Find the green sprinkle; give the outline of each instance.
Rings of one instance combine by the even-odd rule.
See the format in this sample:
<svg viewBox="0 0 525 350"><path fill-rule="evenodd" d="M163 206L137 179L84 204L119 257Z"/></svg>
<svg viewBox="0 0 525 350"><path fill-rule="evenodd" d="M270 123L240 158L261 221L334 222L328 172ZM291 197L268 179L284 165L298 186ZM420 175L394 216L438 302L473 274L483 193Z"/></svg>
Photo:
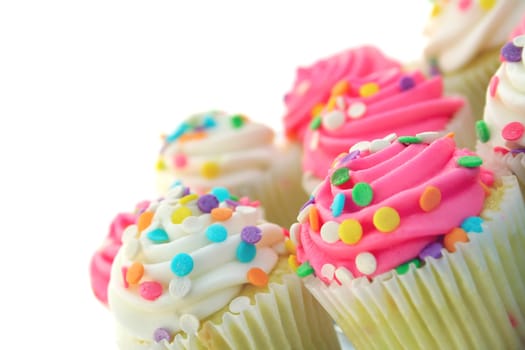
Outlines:
<svg viewBox="0 0 525 350"><path fill-rule="evenodd" d="M322 120L321 116L319 115L318 115L311 121L310 125L310 129L312 130L316 130L320 127Z"/></svg>
<svg viewBox="0 0 525 350"><path fill-rule="evenodd" d="M302 278L312 274L315 272L311 266L308 261L306 261L297 268L296 272L298 276Z"/></svg>
<svg viewBox="0 0 525 350"><path fill-rule="evenodd" d="M232 195L230 193L230 200L235 201L239 201L239 197L238 196Z"/></svg>
<svg viewBox="0 0 525 350"><path fill-rule="evenodd" d="M490 138L490 132L486 123L484 120L478 120L475 125L476 131L478 138L482 143L486 143Z"/></svg>
<svg viewBox="0 0 525 350"><path fill-rule="evenodd" d="M373 191L371 187L368 183L364 182L357 182L352 189L352 198L355 204L362 207L366 206L371 203L371 202L373 198Z"/></svg>
<svg viewBox="0 0 525 350"><path fill-rule="evenodd" d="M333 172L331 176L331 183L334 185L339 186L347 182L350 178L350 172L348 168L342 167Z"/></svg>
<svg viewBox="0 0 525 350"><path fill-rule="evenodd" d="M469 168L473 168L478 167L482 164L482 160L480 157L476 156L464 156L459 158L458 157L457 164L463 167Z"/></svg>
<svg viewBox="0 0 525 350"><path fill-rule="evenodd" d="M421 266L421 262L419 259L415 258L400 265L395 268L396 272L400 275L402 275L408 272L410 264L414 264L415 267L418 268Z"/></svg>
<svg viewBox="0 0 525 350"><path fill-rule="evenodd" d="M242 127L244 124L244 119L242 115L233 115L230 120L233 128L237 129Z"/></svg>
<svg viewBox="0 0 525 350"><path fill-rule="evenodd" d="M398 142L405 144L417 144L422 143L422 139L416 136L402 136L398 138Z"/></svg>

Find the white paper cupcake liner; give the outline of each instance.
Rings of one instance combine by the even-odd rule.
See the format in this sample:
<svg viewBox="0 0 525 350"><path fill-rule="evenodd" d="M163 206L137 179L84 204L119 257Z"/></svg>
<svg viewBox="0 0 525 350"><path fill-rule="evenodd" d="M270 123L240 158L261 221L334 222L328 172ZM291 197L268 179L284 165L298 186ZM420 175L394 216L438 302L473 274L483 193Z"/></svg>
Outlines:
<svg viewBox="0 0 525 350"><path fill-rule="evenodd" d="M469 233L469 242L456 244L457 251L451 254L444 249L442 259L426 258L424 266L416 269L412 266L407 274L399 275L392 271L376 278L371 283L365 278L356 279L341 285L334 283L328 286L313 276L309 276L303 280L305 284L342 329L357 349L525 349L525 255L522 250L525 245L525 208L515 177L504 177L505 192L497 210L486 210L482 215L485 219L482 233Z"/></svg>

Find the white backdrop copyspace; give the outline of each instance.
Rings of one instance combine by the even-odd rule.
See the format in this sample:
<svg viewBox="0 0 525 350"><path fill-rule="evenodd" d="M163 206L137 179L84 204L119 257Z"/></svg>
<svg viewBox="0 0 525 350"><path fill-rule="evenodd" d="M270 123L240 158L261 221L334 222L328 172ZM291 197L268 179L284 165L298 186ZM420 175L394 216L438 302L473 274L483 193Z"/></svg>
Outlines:
<svg viewBox="0 0 525 350"><path fill-rule="evenodd" d="M1 215L0 289L1 349L115 349L110 313L93 298L89 284L88 266L90 257L106 236L109 222L117 211L131 210L137 201L154 197L154 167L162 133L169 133L188 114L214 108L243 113L282 131L283 94L292 86L296 68L347 48L367 43L377 45L389 55L406 62L419 59L423 45L422 29L430 9L430 2L422 0L268 1L123 1L101 0L79 1L0 1L0 196Z"/></svg>

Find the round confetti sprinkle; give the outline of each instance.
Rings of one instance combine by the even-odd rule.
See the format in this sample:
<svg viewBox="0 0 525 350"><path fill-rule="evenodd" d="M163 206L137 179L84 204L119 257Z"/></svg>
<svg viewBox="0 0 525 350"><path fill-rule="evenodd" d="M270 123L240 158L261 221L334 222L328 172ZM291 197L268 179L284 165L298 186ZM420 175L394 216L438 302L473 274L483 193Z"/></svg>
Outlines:
<svg viewBox="0 0 525 350"><path fill-rule="evenodd" d="M231 124L234 129L236 129L241 128L244 124L244 119L242 115L233 115L230 119Z"/></svg>
<svg viewBox="0 0 525 350"><path fill-rule="evenodd" d="M360 118L365 115L367 108L366 104L362 102L354 102L348 107L347 112L348 116L352 119L356 119Z"/></svg>
<svg viewBox="0 0 525 350"><path fill-rule="evenodd" d="M182 223L182 227L183 231L189 234L195 233L200 231L203 227L203 223L198 217L194 216L190 216L185 219Z"/></svg>
<svg viewBox="0 0 525 350"><path fill-rule="evenodd" d="M360 241L363 232L361 224L357 220L353 219L347 219L342 221L338 229L338 233L340 240L347 244L355 244Z"/></svg>
<svg viewBox="0 0 525 350"><path fill-rule="evenodd" d="M198 330L200 326L200 322L196 316L189 314L183 314L179 319L179 325L182 331L186 333L187 334L195 334Z"/></svg>
<svg viewBox="0 0 525 350"><path fill-rule="evenodd" d="M359 95L362 97L368 97L372 96L378 92L379 90L379 85L376 83L372 82L362 85L359 89Z"/></svg>
<svg viewBox="0 0 525 350"><path fill-rule="evenodd" d="M345 205L346 199L345 195L342 193L337 193L334 197L333 201L330 208L331 208L332 214L335 218L341 215L343 211Z"/></svg>
<svg viewBox="0 0 525 350"><path fill-rule="evenodd" d="M320 235L324 242L329 243L334 243L338 241L339 239L338 231L339 229L339 225L337 222L333 221L326 221L322 226L320 231Z"/></svg>
<svg viewBox="0 0 525 350"><path fill-rule="evenodd" d="M350 170L347 168L343 167L338 169L333 172L330 179L332 185L339 186L346 183L350 178Z"/></svg>
<svg viewBox="0 0 525 350"><path fill-rule="evenodd" d="M138 284L142 278L144 274L144 267L142 263L138 262L135 262L127 269L125 278L127 283L132 284Z"/></svg>
<svg viewBox="0 0 525 350"><path fill-rule="evenodd" d="M362 182L357 182L352 189L352 199L356 205L363 207L368 205L372 202L373 198L373 191L371 187L368 183Z"/></svg>
<svg viewBox="0 0 525 350"><path fill-rule="evenodd" d="M373 223L377 230L384 233L388 233L393 231L399 226L400 222L400 217L397 211L390 207L382 207L376 211L373 216Z"/></svg>
<svg viewBox="0 0 525 350"><path fill-rule="evenodd" d="M469 9L472 5L472 0L460 0L458 4L458 8L463 12Z"/></svg>
<svg viewBox="0 0 525 350"><path fill-rule="evenodd" d="M227 229L222 225L218 223L214 223L214 224L209 225L206 229L205 233L207 238L212 242L219 243L217 242L222 242L227 239L228 232L227 234Z"/></svg>
<svg viewBox="0 0 525 350"><path fill-rule="evenodd" d="M205 194L198 198L197 203L198 208L204 213L210 213L212 209L217 208L219 204L219 201L216 196L215 196L211 194Z"/></svg>
<svg viewBox="0 0 525 350"><path fill-rule="evenodd" d="M176 154L173 158L173 164L175 167L176 168L184 168L187 164L187 159L186 155L182 154Z"/></svg>
<svg viewBox="0 0 525 350"><path fill-rule="evenodd" d="M184 277L176 277L171 280L169 284L169 293L174 297L178 298L182 298L188 294L191 289L192 284L191 279L186 276Z"/></svg>
<svg viewBox="0 0 525 350"><path fill-rule="evenodd" d="M450 252L455 252L456 250L455 244L458 242L468 242L469 240L467 234L463 229L459 228L454 228L448 233L444 235L443 242L444 247Z"/></svg>
<svg viewBox="0 0 525 350"><path fill-rule="evenodd" d="M496 0L479 0L479 4L482 9L487 11L491 9L495 6L496 2Z"/></svg>
<svg viewBox="0 0 525 350"><path fill-rule="evenodd" d="M177 276L182 277L186 276L192 272L194 265L193 258L189 254L185 253L179 253L172 259L170 267L172 272Z"/></svg>
<svg viewBox="0 0 525 350"><path fill-rule="evenodd" d="M255 267L250 269L247 273L247 280L253 285L257 287L263 287L267 285L269 278L265 271L259 268Z"/></svg>
<svg viewBox="0 0 525 350"><path fill-rule="evenodd" d="M298 276L302 278L312 274L315 272L311 266L308 261L306 261L297 268L296 272Z"/></svg>
<svg viewBox="0 0 525 350"><path fill-rule="evenodd" d="M458 157L457 164L463 167L470 168L478 167L482 164L482 160L480 157L476 156L463 156L459 158Z"/></svg>
<svg viewBox="0 0 525 350"><path fill-rule="evenodd" d="M369 275L375 272L377 267L377 263L376 259L373 254L372 254L368 252L362 252L357 255L355 259L355 263L356 267L362 274Z"/></svg>
<svg viewBox="0 0 525 350"><path fill-rule="evenodd" d="M223 187L214 187L211 191L212 194L217 198L219 202L222 202L226 200L226 199L230 199L230 195L229 190Z"/></svg>
<svg viewBox="0 0 525 350"><path fill-rule="evenodd" d="M499 87L499 77L495 75L491 78L489 85L489 93L492 98L493 98L496 96L498 85Z"/></svg>
<svg viewBox="0 0 525 350"><path fill-rule="evenodd" d="M471 216L467 218L461 223L461 227L464 231L469 232L481 233L483 230L482 226L483 220L481 217L475 216Z"/></svg>
<svg viewBox="0 0 525 350"><path fill-rule="evenodd" d="M167 233L164 229L160 228L157 228L147 233L147 238L153 242L157 244L169 242L169 237Z"/></svg>
<svg viewBox="0 0 525 350"><path fill-rule="evenodd" d="M148 227L149 227L152 221L154 214L152 211L145 211L138 217L137 222L138 233L142 232L144 230Z"/></svg>
<svg viewBox="0 0 525 350"><path fill-rule="evenodd" d="M442 255L441 250L443 247L442 243L436 242L432 242L424 247L418 255L419 259L424 260L428 257L431 257L436 259L441 258Z"/></svg>
<svg viewBox="0 0 525 350"><path fill-rule="evenodd" d="M213 115L205 115L203 119L202 126L207 129L215 127L217 124L217 123Z"/></svg>
<svg viewBox="0 0 525 350"><path fill-rule="evenodd" d="M341 80L332 87L331 91L331 95L334 96L340 96L345 94L349 91L350 87L350 85L347 81L343 80Z"/></svg>
<svg viewBox="0 0 525 350"><path fill-rule="evenodd" d="M322 119L320 115L316 116L312 119L312 120L309 127L310 127L311 130L316 130L320 127L322 120Z"/></svg>
<svg viewBox="0 0 525 350"><path fill-rule="evenodd" d="M512 41L515 46L520 47L524 47L525 45L525 35L521 35L514 37Z"/></svg>
<svg viewBox="0 0 525 350"><path fill-rule="evenodd" d="M220 169L218 164L214 162L209 161L204 163L201 167L201 176L207 179L212 179L218 177L220 173Z"/></svg>
<svg viewBox="0 0 525 350"><path fill-rule="evenodd" d="M174 210L171 216L172 223L176 224L180 224L188 217L192 215L192 213L190 209L189 208L185 206L181 206Z"/></svg>
<svg viewBox="0 0 525 350"><path fill-rule="evenodd" d="M315 232L319 232L320 225L319 218L319 214L317 209L315 205L311 205L309 208L309 221L311 229Z"/></svg>
<svg viewBox="0 0 525 350"><path fill-rule="evenodd" d="M163 289L161 284L155 281L145 281L147 282L142 282L139 286L139 293L142 297L143 298L147 300L152 301L156 300L158 297L162 295Z"/></svg>
<svg viewBox="0 0 525 350"><path fill-rule="evenodd" d="M343 113L339 111L335 110L325 114L322 119L322 123L324 128L328 130L336 130L341 127L344 123L345 117Z"/></svg>
<svg viewBox="0 0 525 350"><path fill-rule="evenodd" d="M235 298L230 302L229 307L229 311L237 314L249 308L251 304L249 298L245 296L240 296Z"/></svg>
<svg viewBox="0 0 525 350"><path fill-rule="evenodd" d="M256 226L245 226L241 231L241 239L245 242L251 244L255 244L261 240L262 236L262 232L260 228Z"/></svg>
<svg viewBox="0 0 525 350"><path fill-rule="evenodd" d="M415 136L402 136L398 138L398 142L405 144L417 144L422 143L422 141L419 137Z"/></svg>
<svg viewBox="0 0 525 350"><path fill-rule="evenodd" d="M243 263L247 263L251 261L255 258L256 254L256 247L252 244L247 243L243 241L241 241L238 246L236 252L236 256L239 261Z"/></svg>
<svg viewBox="0 0 525 350"><path fill-rule="evenodd" d="M502 131L502 136L505 140L510 141L516 141L520 139L523 135L525 129L522 123L518 122L513 122L506 124Z"/></svg>
<svg viewBox="0 0 525 350"><path fill-rule="evenodd" d="M168 341L169 343L171 340L171 335L169 331L165 328L159 328L154 331L154 333L153 338L155 342L160 342L164 340Z"/></svg>
<svg viewBox="0 0 525 350"><path fill-rule="evenodd" d="M399 87L401 91L405 91L411 89L415 86L415 80L411 77L409 76L405 76L401 78L399 82Z"/></svg>
<svg viewBox="0 0 525 350"><path fill-rule="evenodd" d="M421 266L421 263L419 259L414 259L400 265L395 268L396 272L400 275L402 275L408 272L410 268L410 265L414 265L417 269L418 268Z"/></svg>
<svg viewBox="0 0 525 350"><path fill-rule="evenodd" d="M514 45L513 42L507 42L509 43L505 44L501 50L501 54L505 61L510 62L521 62L521 59L523 48Z"/></svg>
<svg viewBox="0 0 525 350"><path fill-rule="evenodd" d="M486 143L490 138L490 132L488 127L485 121L483 120L478 120L475 125L476 133L478 138L482 143Z"/></svg>
<svg viewBox="0 0 525 350"><path fill-rule="evenodd" d="M421 209L426 212L429 212L433 210L438 207L441 201L441 192L438 187L432 186L427 186L424 190L419 199L419 204Z"/></svg>
<svg viewBox="0 0 525 350"><path fill-rule="evenodd" d="M211 215L214 220L221 221L226 221L231 218L231 217L233 213L232 209L224 207L218 207L220 208L215 208L211 210Z"/></svg>
<svg viewBox="0 0 525 350"><path fill-rule="evenodd" d="M336 269L334 265L330 264L324 264L321 269L321 276L322 276L330 281L333 280L335 272Z"/></svg>
<svg viewBox="0 0 525 350"><path fill-rule="evenodd" d="M163 171L167 169L166 165L163 159L161 158L159 158L156 163L155 168L158 171Z"/></svg>
<svg viewBox="0 0 525 350"><path fill-rule="evenodd" d="M348 283L354 278L354 277L350 271L347 268L343 267L338 267L335 271L335 277L341 284Z"/></svg>

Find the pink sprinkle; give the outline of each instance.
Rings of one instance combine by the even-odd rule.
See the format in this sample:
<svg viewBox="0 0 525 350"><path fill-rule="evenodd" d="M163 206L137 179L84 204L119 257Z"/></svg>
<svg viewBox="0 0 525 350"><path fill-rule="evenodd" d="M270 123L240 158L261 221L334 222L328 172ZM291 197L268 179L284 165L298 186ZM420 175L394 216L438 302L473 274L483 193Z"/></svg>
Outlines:
<svg viewBox="0 0 525 350"><path fill-rule="evenodd" d="M494 184L494 174L490 171L484 168L480 168L480 180L486 185L490 187Z"/></svg>
<svg viewBox="0 0 525 350"><path fill-rule="evenodd" d="M122 267L121 272L122 270L122 274L124 287L125 288L127 289L129 286L128 281L127 283L126 277L128 269L127 267Z"/></svg>
<svg viewBox="0 0 525 350"><path fill-rule="evenodd" d="M509 150L503 147L495 146L493 149L494 152L499 153L503 155L505 155L505 154L509 153Z"/></svg>
<svg viewBox="0 0 525 350"><path fill-rule="evenodd" d="M491 79L489 86L489 90L490 96L494 98L496 94L497 89L499 84L499 77L497 76L493 76Z"/></svg>
<svg viewBox="0 0 525 350"><path fill-rule="evenodd" d="M142 297L147 300L152 301L158 298L163 292L163 288L161 284L157 282L153 281L148 281L141 283L139 286L139 292Z"/></svg>
<svg viewBox="0 0 525 350"><path fill-rule="evenodd" d="M472 4L472 0L460 0L458 6L461 11L465 11L469 9L469 6L470 8Z"/></svg>
<svg viewBox="0 0 525 350"><path fill-rule="evenodd" d="M504 127L502 131L502 136L505 140L510 141L516 141L520 139L522 137L525 130L524 125L519 122L511 122Z"/></svg>
<svg viewBox="0 0 525 350"><path fill-rule="evenodd" d="M174 165L177 168L182 168L186 166L187 164L187 157L183 154L176 154L173 159Z"/></svg>

